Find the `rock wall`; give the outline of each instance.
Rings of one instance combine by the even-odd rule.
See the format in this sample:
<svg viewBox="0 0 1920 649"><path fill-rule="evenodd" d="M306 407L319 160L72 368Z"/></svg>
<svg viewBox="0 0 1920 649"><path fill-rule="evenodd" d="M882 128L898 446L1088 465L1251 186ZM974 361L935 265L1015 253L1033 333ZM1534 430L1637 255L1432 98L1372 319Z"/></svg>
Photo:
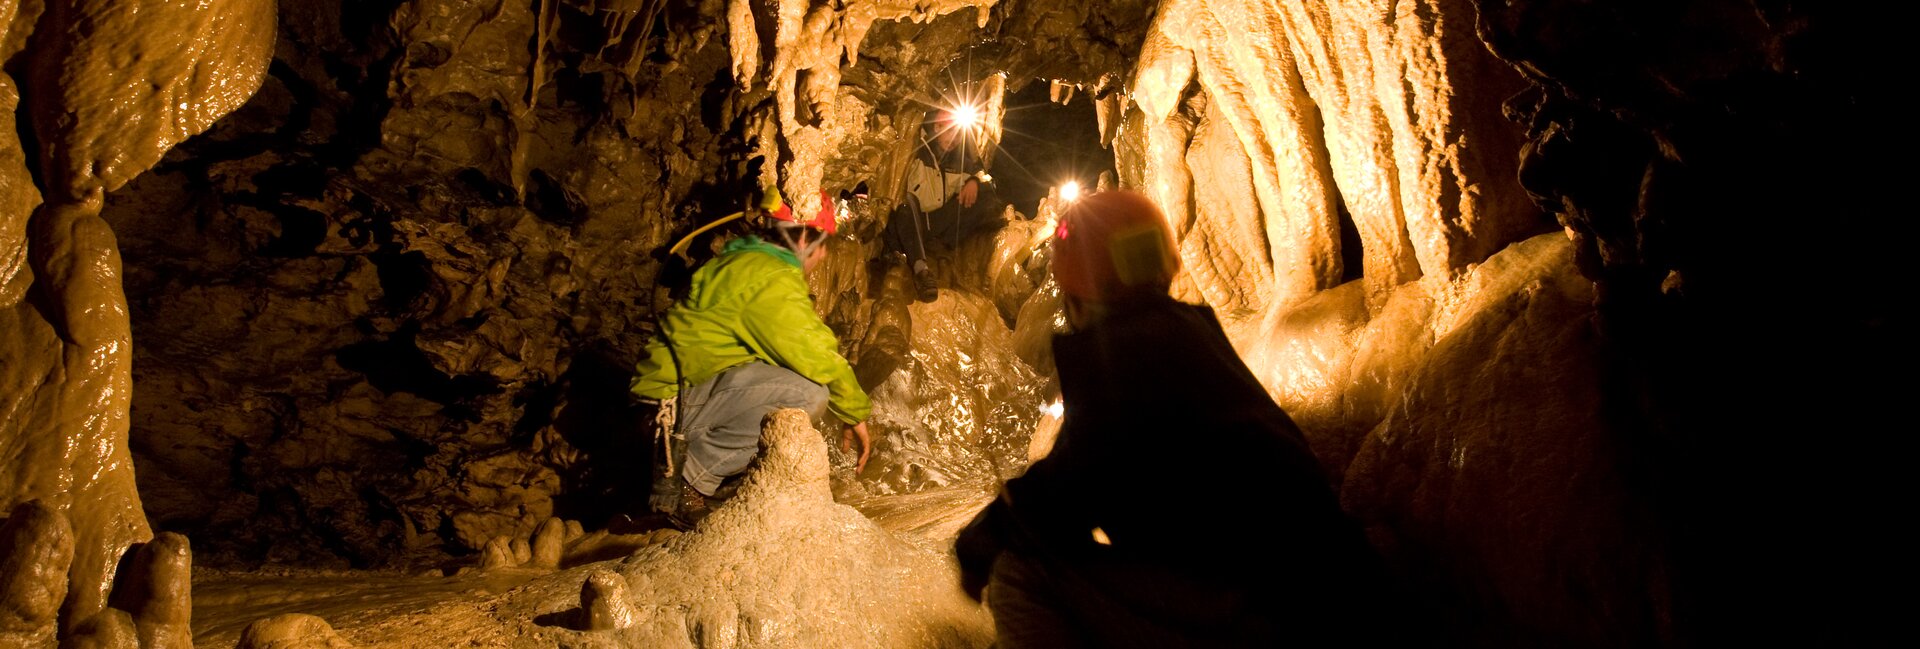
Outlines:
<svg viewBox="0 0 1920 649"><path fill-rule="evenodd" d="M625 609L626 614L598 616L604 624L578 626L595 631L558 635L560 647L658 646L669 647L762 646L982 647L991 644L992 621L985 609L958 590L955 565L946 557L909 545L888 534L852 508L833 502L826 448L800 411L786 410L770 415L765 433L766 453L735 499L718 508L691 533L641 551L609 568L592 599L612 599L604 609ZM581 608L590 613L597 608L588 600Z"/></svg>
<svg viewBox="0 0 1920 649"><path fill-rule="evenodd" d="M128 441L131 345L127 303L121 284L121 260L113 232L102 218L103 196L154 165L168 150L245 102L259 85L274 38L272 0L238 0L183 4L163 2L0 2L0 32L6 44L7 74L0 76L0 99L6 128L0 129L0 260L0 387L0 509L39 499L71 523L73 549L60 627L70 632L104 609L124 552L152 535L136 491Z"/></svg>
<svg viewBox="0 0 1920 649"><path fill-rule="evenodd" d="M1906 291L1903 247L1916 233L1898 192L1900 167L1878 162L1889 124L1901 123L1905 109L1882 79L1895 74L1903 15L1832 3L1691 2L1615 6L1480 2L1479 33L1494 52L1525 73L1531 88L1506 104L1511 115L1529 126L1519 177L1538 202L1552 210L1575 243L1578 265L1597 285L1610 435L1634 462L1627 489L1646 501L1657 532L1641 542L1664 545L1672 558L1669 638L1679 645L1712 646L1766 643L1836 646L1889 646L1901 633L1890 599L1913 565L1884 511L1896 507L1905 446L1886 433L1905 426L1899 375L1910 365L1914 325L1896 297Z"/></svg>
<svg viewBox="0 0 1920 649"><path fill-rule="evenodd" d="M1879 515L1893 475L1883 437L1864 433L1843 445L1807 449L1809 430L1886 430L1894 419L1887 383L1912 327L1891 309L1897 247L1912 230L1883 192L1832 192L1831 187L1886 187L1888 168L1869 164L1873 125L1896 122L1878 75L1889 24L1853 8L1706 1L1623 6L1525 2L1289 3L1163 2L1128 81L1129 93L1104 107L1123 182L1154 195L1174 219L1187 271L1175 290L1220 310L1244 356L1305 429L1352 512L1366 521L1443 643L1473 646L1714 646L1762 641L1771 632L1815 644L1871 645L1887 638L1884 570L1896 551ZM1846 279L1806 268L1847 269Z"/></svg>
<svg viewBox="0 0 1920 649"><path fill-rule="evenodd" d="M106 198L103 210L129 262L125 282L133 329L132 441L147 512L156 526L192 535L204 561L373 567L433 561L478 550L495 536L524 536L552 515L596 523L638 504L646 455L624 387L655 310L667 304L687 269L662 252L677 237L738 206L753 155L763 155L791 196L869 183L874 199L852 205L828 267L815 280L817 303L856 361L871 346L908 355L910 294L887 296L877 240L921 113L951 81L945 72L980 42L1014 43L1098 12L1083 3L858 2L841 5L700 1L614 3L558 1L502 4L469 2L295 3L280 8L274 57L253 100ZM1012 458L1038 399L1027 371L1002 362L1008 376L956 406ZM1030 245L1020 255L993 307L940 308L1007 328L1034 285ZM1126 47L1054 36L1072 60L1118 71ZM893 451L922 443L885 435L871 487L910 483ZM974 249L967 292L987 296L991 245ZM970 485L1003 471L936 448ZM1038 57L1030 48L979 50L977 76L990 78L998 56ZM899 363L879 358L863 365L876 388ZM1145 3L1133 3L1131 18L1093 21L1143 30Z"/></svg>

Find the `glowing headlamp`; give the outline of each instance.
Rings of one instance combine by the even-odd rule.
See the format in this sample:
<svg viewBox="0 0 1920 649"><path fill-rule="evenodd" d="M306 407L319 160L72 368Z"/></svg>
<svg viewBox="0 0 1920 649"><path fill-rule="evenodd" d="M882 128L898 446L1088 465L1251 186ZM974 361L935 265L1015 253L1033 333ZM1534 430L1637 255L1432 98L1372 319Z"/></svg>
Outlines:
<svg viewBox="0 0 1920 649"><path fill-rule="evenodd" d="M1059 195L1060 199L1066 202L1072 202L1078 199L1081 193L1081 188L1077 181L1070 180L1059 186Z"/></svg>
<svg viewBox="0 0 1920 649"><path fill-rule="evenodd" d="M953 124L960 128L970 130L977 125L979 118L979 111L977 107L967 104L961 104L949 110L950 119Z"/></svg>

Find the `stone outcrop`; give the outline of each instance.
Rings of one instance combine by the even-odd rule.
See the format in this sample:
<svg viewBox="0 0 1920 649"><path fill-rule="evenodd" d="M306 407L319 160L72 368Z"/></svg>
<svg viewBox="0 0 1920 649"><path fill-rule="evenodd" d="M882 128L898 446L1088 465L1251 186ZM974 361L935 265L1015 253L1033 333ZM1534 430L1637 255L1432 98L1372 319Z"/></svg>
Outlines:
<svg viewBox="0 0 1920 649"><path fill-rule="evenodd" d="M1888 141L1885 125L1903 122L1907 104L1885 79L1896 74L1904 15L1834 3L1759 3L1693 0L1642 6L1567 6L1543 2L1479 2L1478 33L1494 53L1523 72L1531 87L1506 102L1508 115L1529 127L1519 171L1522 184L1574 239L1578 268L1594 281L1604 341L1610 437L1635 463L1628 490L1645 496L1658 533L1640 541L1671 548L1672 619L1661 626L1663 640L1699 646L1762 644L1879 645L1899 636L1897 606L1880 594L1898 589L1905 550L1897 524L1881 513L1897 506L1907 450L1889 431L1906 428L1904 376L1915 324L1896 296L1908 293L1905 245L1917 235L1901 193L1867 189L1904 186L1903 168L1878 161Z"/></svg>
<svg viewBox="0 0 1920 649"><path fill-rule="evenodd" d="M762 459L738 493L701 521L693 532L626 558L610 572L595 572L587 578L580 609L589 613L591 631L557 637L563 646L797 646L978 647L991 642L991 623L984 609L960 592L951 560L899 541L850 508L833 502L826 443L799 410L781 410L767 418Z"/></svg>
<svg viewBox="0 0 1920 649"><path fill-rule="evenodd" d="M302 614L281 614L256 621L250 624L242 631L236 649L351 649L353 645L338 636L325 620L317 616Z"/></svg>
<svg viewBox="0 0 1920 649"><path fill-rule="evenodd" d="M120 256L112 231L100 216L105 196L153 166L168 150L247 101L264 75L276 31L273 0L228 0L190 3L75 1L0 3L0 32L11 69L24 73L24 79L0 78L0 106L6 107L0 158L0 284L0 413L0 508L37 499L64 513L75 534L61 627L70 632L103 610L122 553L151 534L136 491L128 437L131 343ZM17 136L32 133L35 150L24 149ZM26 164L38 165L38 176L26 174Z"/></svg>
<svg viewBox="0 0 1920 649"><path fill-rule="evenodd" d="M18 504L0 526L0 644L27 646L52 639L61 605L65 599L68 582L67 575L74 556L74 534L65 516L37 500Z"/></svg>

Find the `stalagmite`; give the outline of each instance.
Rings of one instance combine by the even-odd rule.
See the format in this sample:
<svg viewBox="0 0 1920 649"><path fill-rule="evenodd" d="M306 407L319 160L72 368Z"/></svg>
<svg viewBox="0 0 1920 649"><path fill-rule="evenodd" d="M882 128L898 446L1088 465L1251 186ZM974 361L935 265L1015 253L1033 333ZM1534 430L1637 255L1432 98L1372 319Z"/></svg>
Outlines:
<svg viewBox="0 0 1920 649"><path fill-rule="evenodd" d="M19 637L50 637L67 588L67 574L74 555L74 541L71 526L61 513L37 499L15 506L0 528L0 641L15 633Z"/></svg>
<svg viewBox="0 0 1920 649"><path fill-rule="evenodd" d="M568 525L559 518L549 518L534 534L531 541L531 558L528 567L547 569L553 569L559 566L567 540Z"/></svg>
<svg viewBox="0 0 1920 649"><path fill-rule="evenodd" d="M352 649L353 645L337 635L331 626L322 618L308 614L288 613L260 619L251 623L243 630L235 649Z"/></svg>
<svg viewBox="0 0 1920 649"><path fill-rule="evenodd" d="M38 498L63 511L73 526L75 544L61 626L70 630L102 610L123 551L151 535L135 486L127 436L132 350L119 253L113 233L99 215L107 192L121 187L156 163L169 149L240 106L258 89L272 51L277 22L273 0L217 0L199 3L82 1L34 3L41 12L17 13L18 3L4 2L0 32L8 36L33 34L19 92L25 111L15 111L13 81L0 81L0 105L29 118L30 124L7 125L0 152L0 272L0 331L7 331L0 355L0 426L0 507ZM28 216L32 198L17 165L15 133L30 131L37 142L38 194L47 200ZM30 284L42 298L21 301ZM13 239L24 221L27 240Z"/></svg>
<svg viewBox="0 0 1920 649"><path fill-rule="evenodd" d="M638 616L634 603L630 600L625 579L615 573L605 570L596 570L589 574L582 586L581 607L586 613L585 629L598 631L623 629L632 626Z"/></svg>
<svg viewBox="0 0 1920 649"><path fill-rule="evenodd" d="M503 535L494 538L487 543L482 551L482 557L480 563L481 569L490 569L512 567L519 565L513 552L510 538Z"/></svg>
<svg viewBox="0 0 1920 649"><path fill-rule="evenodd" d="M162 532L136 550L129 570L121 576L112 600L116 608L127 610L135 620L142 647L146 649L192 649L191 621L192 607L191 582L192 556L188 538L175 533Z"/></svg>
<svg viewBox="0 0 1920 649"><path fill-rule="evenodd" d="M614 632L613 640L636 646L653 646L683 638L695 628L706 638L750 638L758 646L972 647L984 645L989 624L983 609L959 592L950 565L938 556L899 541L850 508L833 502L826 444L801 411L789 409L768 416L761 460L737 494L707 516L693 533L677 536L663 545L651 546L619 567L619 576L629 583L627 598L640 614L632 625ZM596 585L590 580L581 596L599 597L617 589L618 583ZM620 611L614 608L607 617L617 620Z"/></svg>
<svg viewBox="0 0 1920 649"><path fill-rule="evenodd" d="M141 644L138 630L131 616L125 611L115 608L106 608L77 624L68 636L60 641L59 649L145 649Z"/></svg>

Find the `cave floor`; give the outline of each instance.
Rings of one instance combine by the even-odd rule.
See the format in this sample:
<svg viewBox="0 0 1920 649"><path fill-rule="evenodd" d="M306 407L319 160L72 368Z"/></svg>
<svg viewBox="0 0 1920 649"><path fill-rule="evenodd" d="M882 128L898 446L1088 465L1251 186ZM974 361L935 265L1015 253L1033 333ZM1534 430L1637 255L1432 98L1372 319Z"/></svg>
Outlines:
<svg viewBox="0 0 1920 649"><path fill-rule="evenodd" d="M193 645L202 649L224 649L236 646L243 629L254 621L274 615L300 613L319 616L356 647L515 647L545 645L528 623L540 625L539 616L517 609L511 596L517 589L577 588L591 562L554 571L525 569L472 570L450 576L432 570L415 573L356 570L324 570L273 567L249 572L198 567L193 574ZM970 518L993 497L981 486L958 486L901 495L872 496L846 502L886 530L914 545L940 554L949 551L953 539Z"/></svg>

